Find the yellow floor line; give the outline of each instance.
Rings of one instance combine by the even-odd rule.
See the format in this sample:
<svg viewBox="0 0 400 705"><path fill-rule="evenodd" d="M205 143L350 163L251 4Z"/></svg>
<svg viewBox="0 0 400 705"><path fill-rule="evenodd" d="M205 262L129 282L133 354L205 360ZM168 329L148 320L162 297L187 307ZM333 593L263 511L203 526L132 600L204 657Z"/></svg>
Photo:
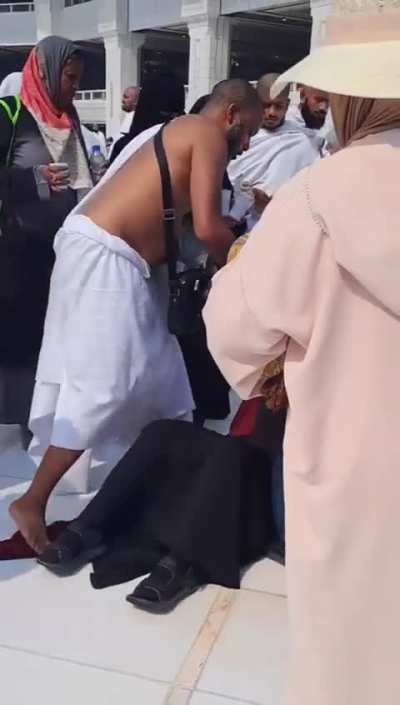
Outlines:
<svg viewBox="0 0 400 705"><path fill-rule="evenodd" d="M169 693L165 702L165 705L189 705L190 697L191 699L192 692L187 690L183 690L179 688L174 687Z"/></svg>
<svg viewBox="0 0 400 705"><path fill-rule="evenodd" d="M198 635L191 648L175 681L175 687L192 691L196 686L201 676L206 663L217 639L228 617L234 601L236 592L222 587L218 592L216 598Z"/></svg>

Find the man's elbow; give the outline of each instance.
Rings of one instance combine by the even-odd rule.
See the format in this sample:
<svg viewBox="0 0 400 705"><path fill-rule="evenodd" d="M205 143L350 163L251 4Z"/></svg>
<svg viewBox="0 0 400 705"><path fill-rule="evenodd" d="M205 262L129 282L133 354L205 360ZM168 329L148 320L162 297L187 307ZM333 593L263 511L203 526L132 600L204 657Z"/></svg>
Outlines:
<svg viewBox="0 0 400 705"><path fill-rule="evenodd" d="M231 246L235 240L232 232L222 219L210 219L210 220L194 222L194 229L196 236L204 245L209 251L214 252L215 250L219 253L223 253L225 259Z"/></svg>
<svg viewBox="0 0 400 705"><path fill-rule="evenodd" d="M215 242L217 228L215 227L215 223L208 221L199 221L194 223L194 228L197 239L201 241L206 246Z"/></svg>

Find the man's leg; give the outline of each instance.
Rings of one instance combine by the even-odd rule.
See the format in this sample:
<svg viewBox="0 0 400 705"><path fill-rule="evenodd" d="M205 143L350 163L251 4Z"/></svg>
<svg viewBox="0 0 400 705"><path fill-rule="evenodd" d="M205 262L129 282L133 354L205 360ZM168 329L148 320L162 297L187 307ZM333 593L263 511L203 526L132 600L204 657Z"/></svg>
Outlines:
<svg viewBox="0 0 400 705"><path fill-rule="evenodd" d="M83 511L41 556L41 563L56 573L68 571L71 566L76 567L76 560L80 557L86 560L86 554L99 547L114 532L120 530L122 524L128 520L136 510L138 493L144 487L151 487L155 477L153 470L162 470L168 473L168 465L171 454L175 452L181 438L190 424L173 421L164 420L152 423L146 427L133 445L110 473L99 491ZM141 509L145 511L145 504Z"/></svg>
<svg viewBox="0 0 400 705"><path fill-rule="evenodd" d="M150 423L142 432L134 444L111 472L100 489L75 522L81 530L96 529L106 533L113 524L116 517L123 518L127 509L135 499L137 491L147 482L152 468L160 462L164 465L178 439L182 425L172 420L163 420Z"/></svg>
<svg viewBox="0 0 400 705"><path fill-rule="evenodd" d="M48 542L45 527L45 515L47 503L51 493L59 481L78 459L84 451L71 450L50 446L46 452L29 489L22 497L11 504L9 511L18 528L27 542L36 553L42 553Z"/></svg>
<svg viewBox="0 0 400 705"><path fill-rule="evenodd" d="M96 244L92 237L99 230L87 220L72 217L64 227L56 246L57 254L52 280L38 375L44 387L55 375L58 379L57 394L45 416L53 416L48 447L30 488L24 496L11 505L10 512L29 545L37 551L42 552L47 542L44 521L46 507L49 496L57 483L91 443L99 428L106 428L118 408L123 406L130 390L125 388L125 371L134 358L136 330L132 330L136 313L132 304L132 292L136 284L135 275L141 284L143 279L132 264L106 247L102 240ZM43 420L42 409L34 422L38 424ZM126 359L126 350L132 350L132 359ZM103 233L104 239L119 240ZM83 450L67 450L75 447Z"/></svg>

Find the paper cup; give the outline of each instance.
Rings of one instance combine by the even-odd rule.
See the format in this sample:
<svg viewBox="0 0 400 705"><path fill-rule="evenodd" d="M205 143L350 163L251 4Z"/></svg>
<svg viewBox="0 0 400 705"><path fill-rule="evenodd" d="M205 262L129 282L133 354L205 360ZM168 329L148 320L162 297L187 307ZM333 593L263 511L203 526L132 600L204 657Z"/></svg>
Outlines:
<svg viewBox="0 0 400 705"><path fill-rule="evenodd" d="M60 163L50 163L49 165L49 169L54 173L68 173L68 176L70 171L69 166L67 163L63 163L59 162ZM57 191L61 191L65 190L69 188L69 184L64 184L66 185L59 185L55 188L52 190Z"/></svg>

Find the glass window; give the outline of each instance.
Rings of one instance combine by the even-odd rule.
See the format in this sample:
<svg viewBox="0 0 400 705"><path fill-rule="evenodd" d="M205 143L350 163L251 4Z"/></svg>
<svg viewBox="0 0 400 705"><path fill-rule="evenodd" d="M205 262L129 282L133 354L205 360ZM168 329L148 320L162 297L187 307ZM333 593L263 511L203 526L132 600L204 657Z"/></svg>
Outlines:
<svg viewBox="0 0 400 705"><path fill-rule="evenodd" d="M89 0L65 0L65 7L69 7L80 4L85 3L91 1Z"/></svg>

